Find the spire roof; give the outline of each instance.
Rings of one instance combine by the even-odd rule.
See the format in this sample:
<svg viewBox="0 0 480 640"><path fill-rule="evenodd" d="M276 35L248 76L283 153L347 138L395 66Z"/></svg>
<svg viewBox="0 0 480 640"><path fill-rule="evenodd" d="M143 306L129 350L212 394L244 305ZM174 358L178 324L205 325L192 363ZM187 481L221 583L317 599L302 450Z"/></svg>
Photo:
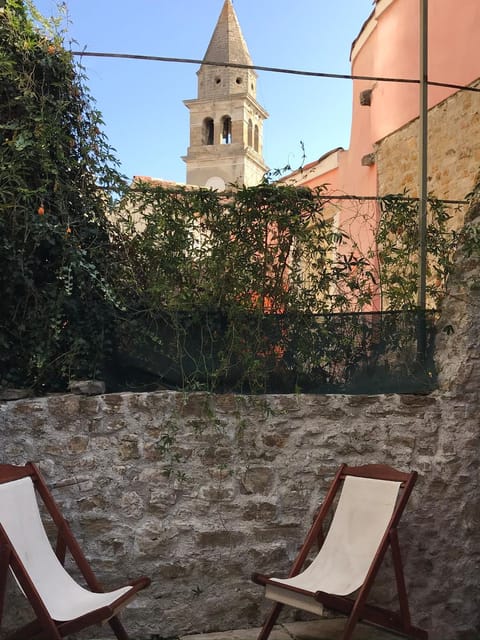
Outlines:
<svg viewBox="0 0 480 640"><path fill-rule="evenodd" d="M210 62L233 63L252 65L252 61L238 21L238 19L231 0L225 0L222 10L205 55L204 60Z"/></svg>

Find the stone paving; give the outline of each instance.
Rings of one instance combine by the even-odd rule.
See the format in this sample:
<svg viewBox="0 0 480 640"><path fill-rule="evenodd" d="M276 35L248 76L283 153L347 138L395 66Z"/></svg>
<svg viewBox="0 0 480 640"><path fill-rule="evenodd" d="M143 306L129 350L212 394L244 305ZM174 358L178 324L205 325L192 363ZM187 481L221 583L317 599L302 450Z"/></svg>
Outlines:
<svg viewBox="0 0 480 640"><path fill-rule="evenodd" d="M296 622L276 625L270 635L269 640L340 640L345 624L345 618L329 618L308 622ZM260 630L256 627L251 629L237 630L183 636L179 640L256 640ZM352 640L394 640L401 637L386 631L363 624L358 624Z"/></svg>
<svg viewBox="0 0 480 640"><path fill-rule="evenodd" d="M308 622L295 622L275 625L268 640L340 640L345 624L345 618L326 618ZM179 636L178 640L256 640L261 628L244 629ZM375 627L364 624L357 624L352 640L400 640L400 636ZM112 635L108 638L106 637L98 640L112 640Z"/></svg>

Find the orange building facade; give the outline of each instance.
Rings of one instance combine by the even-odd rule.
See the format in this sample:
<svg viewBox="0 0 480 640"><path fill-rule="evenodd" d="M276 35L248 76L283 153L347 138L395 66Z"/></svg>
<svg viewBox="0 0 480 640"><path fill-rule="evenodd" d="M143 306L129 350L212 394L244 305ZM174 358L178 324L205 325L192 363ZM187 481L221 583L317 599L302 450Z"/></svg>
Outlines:
<svg viewBox="0 0 480 640"><path fill-rule="evenodd" d="M318 160L283 178L284 182L311 187L326 185L328 195L374 197L406 191L413 196L418 196L418 121L420 100L418 84L354 79L351 132L348 150L337 148L321 156ZM480 93L446 87L429 86L428 95L429 116L428 189L436 198L462 200L473 189L480 166ZM351 48L351 71L353 76L418 79L420 54L420 0L376 0L374 9L362 27ZM480 88L480 0L433 0L430 4L428 32L429 81ZM371 245L373 228L378 220L378 209L374 201L336 200L327 209L339 227L351 233L361 252L366 252Z"/></svg>

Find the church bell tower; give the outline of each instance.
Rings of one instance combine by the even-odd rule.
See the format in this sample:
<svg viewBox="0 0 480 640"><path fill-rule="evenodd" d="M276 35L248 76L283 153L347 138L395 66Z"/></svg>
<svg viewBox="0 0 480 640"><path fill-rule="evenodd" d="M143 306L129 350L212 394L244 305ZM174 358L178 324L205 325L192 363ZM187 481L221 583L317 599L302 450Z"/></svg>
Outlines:
<svg viewBox="0 0 480 640"><path fill-rule="evenodd" d="M252 66L252 61L231 0L225 0L224 4L198 74L198 97L184 102L190 112L190 145L183 159L187 166L187 184L202 186L222 190L230 184L252 186L260 183L267 169L263 159L263 122L269 115L256 101L256 90L257 74L253 69L224 66L230 64ZM221 63L221 67L214 64Z"/></svg>

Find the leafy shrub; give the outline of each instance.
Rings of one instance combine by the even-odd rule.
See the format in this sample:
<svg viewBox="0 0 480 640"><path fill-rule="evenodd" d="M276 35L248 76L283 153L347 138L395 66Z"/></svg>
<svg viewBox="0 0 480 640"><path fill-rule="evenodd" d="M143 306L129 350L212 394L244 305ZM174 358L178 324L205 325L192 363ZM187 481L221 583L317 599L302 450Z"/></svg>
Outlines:
<svg viewBox="0 0 480 640"><path fill-rule="evenodd" d="M382 300L382 307L392 310L415 309L417 305L417 295L419 272L418 245L419 245L418 200L408 199L407 194L385 196L380 202L381 214L375 237L377 245L379 266L378 273L379 290ZM454 256L460 237L457 231L451 228L452 216L451 210L442 201L429 197L427 216L426 239L428 251L426 292L429 305L434 308L439 308L446 291L448 277L453 267Z"/></svg>
<svg viewBox="0 0 480 640"><path fill-rule="evenodd" d="M55 26L44 21L28 0L5 0L0 20L0 386L32 386L38 391L63 390L72 378L101 376L128 386L138 384L139 379L160 380L176 388L249 391L313 389L318 381L331 385L348 380L357 366L382 360L386 367L393 363L385 332L378 330L379 319L354 318L345 330L327 315L333 312L370 310L379 297L388 309L416 309L418 224L416 202L396 196L383 199L374 213L373 245L363 253L353 237L335 227L325 208L339 204L325 200L326 192L264 182L256 187L235 189L223 195L207 189L169 188L150 182L137 182L127 189L102 130L102 119L85 87L83 73L64 46ZM441 203L431 201L428 241L430 254L429 301L440 303L460 235L448 231L449 215ZM478 235L474 226L466 237L468 252L478 252ZM406 350L402 335L393 322L392 343Z"/></svg>
<svg viewBox="0 0 480 640"><path fill-rule="evenodd" d="M409 316L411 325L399 318L402 335L396 330L389 333L370 329L370 323L386 325L386 320L352 316L351 311L369 310L384 279L394 303L402 302L402 309L415 309L415 281L411 287L412 263L415 247L409 235L416 223L411 221L412 208L401 199L386 210L375 238L377 250L361 257L349 235L336 229L332 218L325 215L324 189L312 190L266 182L256 187L242 187L224 195L207 189L169 188L150 180L133 184L119 208L114 245L119 252L116 295L125 311L118 330L120 359L126 369L148 372L170 387L216 391L293 391L297 389L340 389L364 366L368 367L383 354L382 367L391 364L390 350L410 345L416 330L416 314ZM409 220L408 237L395 226L398 220ZM332 312L349 312L342 322L328 317ZM398 361L405 375L408 366ZM403 287L399 293L395 288L399 282ZM382 270L378 275L378 255ZM395 265L388 257L395 256Z"/></svg>
<svg viewBox="0 0 480 640"><path fill-rule="evenodd" d="M32 16L33 8L18 0L7 0L0 17L0 259L2 266L0 273L0 386L31 385L38 389L63 388L70 378L82 376L94 377L102 371L111 336L110 290L105 277L110 249L106 211L109 191L121 184L112 154L101 131L102 121L83 85L82 72L74 65L71 55L62 47L61 38L50 30L47 24L39 25Z"/></svg>

